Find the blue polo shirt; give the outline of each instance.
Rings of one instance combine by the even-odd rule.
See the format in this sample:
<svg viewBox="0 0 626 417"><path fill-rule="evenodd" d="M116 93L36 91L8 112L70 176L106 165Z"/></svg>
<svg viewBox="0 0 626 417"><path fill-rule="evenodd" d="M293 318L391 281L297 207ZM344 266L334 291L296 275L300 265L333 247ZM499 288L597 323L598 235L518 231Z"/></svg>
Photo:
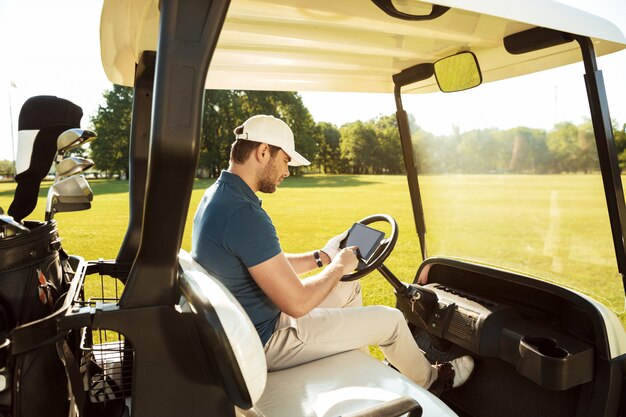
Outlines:
<svg viewBox="0 0 626 417"><path fill-rule="evenodd" d="M261 201L246 183L239 176L223 170L218 180L206 190L195 215L192 234L192 257L227 287L243 307L253 323L264 346L273 333L280 311L263 292L250 275L248 268L270 259L280 253L281 249L275 228L270 218L261 206Z"/></svg>

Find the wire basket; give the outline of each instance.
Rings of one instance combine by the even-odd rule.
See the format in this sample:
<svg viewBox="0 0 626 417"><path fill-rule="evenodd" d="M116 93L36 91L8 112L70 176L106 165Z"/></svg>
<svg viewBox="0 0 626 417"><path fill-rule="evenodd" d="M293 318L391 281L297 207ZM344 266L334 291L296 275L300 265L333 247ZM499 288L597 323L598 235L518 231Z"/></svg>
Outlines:
<svg viewBox="0 0 626 417"><path fill-rule="evenodd" d="M82 351L80 369L83 379L83 384L91 402L106 402L130 397L132 385L132 376L134 353L134 349L131 343L121 334L113 330L82 328L80 347ZM100 297L89 298L84 304L99 309L103 308L107 304L116 304L119 300L121 289L117 279L112 279L115 281L114 290L105 286L105 278L100 274L100 285L95 281L96 289L86 292L99 292ZM113 293L110 297L105 297L105 293ZM94 286L93 279L89 285Z"/></svg>

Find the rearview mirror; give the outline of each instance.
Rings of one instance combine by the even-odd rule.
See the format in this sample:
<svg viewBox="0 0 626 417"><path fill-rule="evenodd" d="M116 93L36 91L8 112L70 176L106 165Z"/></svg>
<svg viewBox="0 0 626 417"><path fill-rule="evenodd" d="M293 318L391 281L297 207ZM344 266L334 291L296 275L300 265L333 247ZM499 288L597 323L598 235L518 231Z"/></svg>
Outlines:
<svg viewBox="0 0 626 417"><path fill-rule="evenodd" d="M482 81L482 76L476 56L471 52L462 52L451 56L440 59L434 63L434 73L440 90L444 92L454 92L469 89L480 85Z"/></svg>

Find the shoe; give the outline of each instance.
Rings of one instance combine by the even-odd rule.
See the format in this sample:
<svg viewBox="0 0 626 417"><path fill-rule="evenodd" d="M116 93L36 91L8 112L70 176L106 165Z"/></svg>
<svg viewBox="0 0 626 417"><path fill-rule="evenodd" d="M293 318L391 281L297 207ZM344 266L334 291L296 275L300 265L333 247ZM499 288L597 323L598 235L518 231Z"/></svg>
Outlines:
<svg viewBox="0 0 626 417"><path fill-rule="evenodd" d="M474 368L474 360L469 354L444 363L435 365L438 370L439 374L432 390L438 392L439 394L453 388L456 388L462 385L468 380L472 373Z"/></svg>
<svg viewBox="0 0 626 417"><path fill-rule="evenodd" d="M454 375L452 387L453 389L462 385L468 380L472 373L474 368L474 361L472 357L468 355L454 359L450 363L454 371Z"/></svg>

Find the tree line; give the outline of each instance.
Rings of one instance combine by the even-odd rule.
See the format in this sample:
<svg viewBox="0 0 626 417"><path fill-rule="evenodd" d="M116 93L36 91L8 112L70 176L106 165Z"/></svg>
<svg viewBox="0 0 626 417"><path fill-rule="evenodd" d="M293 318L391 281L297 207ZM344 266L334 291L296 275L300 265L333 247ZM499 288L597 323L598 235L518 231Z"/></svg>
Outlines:
<svg viewBox="0 0 626 417"><path fill-rule="evenodd" d="M595 138L590 120L578 125L570 122L559 122L550 131L520 127L506 130L492 129L473 130L461 133L456 129L451 135L435 136L418 128L412 136L417 164L421 173L468 173L472 174L497 173L520 173L541 174L587 172L598 171L599 167ZM613 128L616 150L621 170L626 169L626 125L619 128L614 121Z"/></svg>
<svg viewBox="0 0 626 417"><path fill-rule="evenodd" d="M298 151L312 162L312 166L295 168L293 173L310 172L330 174L399 174L404 172L404 164L395 115L383 115L367 121L357 121L338 126L325 122L316 123L298 93L230 90L206 90L204 100L201 143L197 175L203 177L217 177L222 169L228 166L230 146L234 139L233 129L251 116L257 114L270 114L282 119L292 127ZM460 132L458 128L448 135L434 135L419 128L414 119L410 118L414 156L420 173L544 173L589 172L598 168L597 155L592 127L589 121L578 125L568 122L559 123L550 131L520 127L507 130L485 129ZM102 174L108 176L128 174L128 142L132 102L132 89L116 85L104 93L104 104L100 105L91 122L99 138L91 144L91 156ZM619 129L616 122L613 127L621 166L626 167L626 125Z"/></svg>
<svg viewBox="0 0 626 417"><path fill-rule="evenodd" d="M313 163L311 167L294 169L296 174L305 169L309 172L366 174L388 173L395 174L403 172L403 161L396 126L395 116L383 116L366 122L358 121L338 127L326 122L316 123L298 93L230 90L206 90L204 99L201 142L197 174L202 177L217 177L222 169L228 166L230 147L234 139L233 129L254 114L271 114L283 120L293 129L297 150ZM132 103L132 89L116 85L104 93L104 104L100 105L91 122L99 138L91 144L91 155L97 167L105 176L128 175L128 142Z"/></svg>

